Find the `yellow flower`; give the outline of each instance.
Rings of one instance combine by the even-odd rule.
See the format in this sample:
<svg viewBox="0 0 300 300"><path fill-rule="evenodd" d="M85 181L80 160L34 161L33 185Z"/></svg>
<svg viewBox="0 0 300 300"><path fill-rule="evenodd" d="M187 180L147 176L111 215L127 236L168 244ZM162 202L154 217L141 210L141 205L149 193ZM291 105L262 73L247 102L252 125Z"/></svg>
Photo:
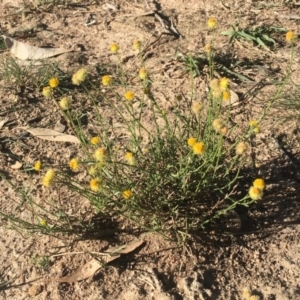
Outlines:
<svg viewBox="0 0 300 300"><path fill-rule="evenodd" d="M134 92L129 90L130 91L126 91L126 93L124 95L125 99L129 101L132 101L135 96Z"/></svg>
<svg viewBox="0 0 300 300"><path fill-rule="evenodd" d="M213 96L217 98L221 96L222 94L222 92L220 88L220 84L219 80L215 78L216 79L212 79L210 83L210 87L213 92Z"/></svg>
<svg viewBox="0 0 300 300"><path fill-rule="evenodd" d="M52 95L52 91L53 91L52 87L48 86L46 87L44 87L42 91L43 96L48 97L50 97Z"/></svg>
<svg viewBox="0 0 300 300"><path fill-rule="evenodd" d="M245 288L242 293L242 296L243 300L248 300L249 299L251 295L250 291L246 288Z"/></svg>
<svg viewBox="0 0 300 300"><path fill-rule="evenodd" d="M255 120L251 120L249 123L250 129L255 133L259 133L260 131L260 127L257 121Z"/></svg>
<svg viewBox="0 0 300 300"><path fill-rule="evenodd" d="M104 162L106 158L107 154L107 150L104 148L99 148L97 149L96 149L94 153L94 157L97 161L102 162Z"/></svg>
<svg viewBox="0 0 300 300"><path fill-rule="evenodd" d="M249 195L251 199L256 201L262 199L263 195L263 191L260 189L256 187L252 186L251 186L249 190Z"/></svg>
<svg viewBox="0 0 300 300"><path fill-rule="evenodd" d="M49 80L49 84L51 88L56 88L59 84L59 79L57 78L52 78Z"/></svg>
<svg viewBox="0 0 300 300"><path fill-rule="evenodd" d="M112 81L112 77L108 75L106 75L102 77L102 83L104 86L108 86L111 85Z"/></svg>
<svg viewBox="0 0 300 300"><path fill-rule="evenodd" d="M203 107L202 103L200 101L196 101L192 103L191 109L194 114L198 114L201 110Z"/></svg>
<svg viewBox="0 0 300 300"><path fill-rule="evenodd" d="M224 77L220 79L219 84L222 91L225 91L229 89L230 83L229 79L225 77Z"/></svg>
<svg viewBox="0 0 300 300"><path fill-rule="evenodd" d="M134 40L133 45L133 49L137 51L140 51L141 47L141 42L138 40Z"/></svg>
<svg viewBox="0 0 300 300"><path fill-rule="evenodd" d="M216 132L219 132L224 125L223 126L223 121L220 119L215 119L212 124L213 127Z"/></svg>
<svg viewBox="0 0 300 300"><path fill-rule="evenodd" d="M64 97L60 100L59 104L62 110L69 110L71 107L71 98L67 96L65 97Z"/></svg>
<svg viewBox="0 0 300 300"><path fill-rule="evenodd" d="M236 146L236 153L237 155L241 155L247 150L247 146L246 143L242 142L239 142Z"/></svg>
<svg viewBox="0 0 300 300"><path fill-rule="evenodd" d="M101 190L101 182L99 178L95 178L91 180L90 183L90 187L92 191L97 192Z"/></svg>
<svg viewBox="0 0 300 300"><path fill-rule="evenodd" d="M132 191L130 190L126 190L124 191L123 191L122 195L124 199L128 199L132 197L133 195Z"/></svg>
<svg viewBox="0 0 300 300"><path fill-rule="evenodd" d="M69 167L74 171L78 170L79 166L79 162L77 158L72 158L74 159L71 159L69 163Z"/></svg>
<svg viewBox="0 0 300 300"><path fill-rule="evenodd" d="M187 142L190 147L193 147L197 141L196 138L192 137L190 137Z"/></svg>
<svg viewBox="0 0 300 300"><path fill-rule="evenodd" d="M98 165L91 165L90 167L89 165L88 172L91 176L97 175L96 174L98 170Z"/></svg>
<svg viewBox="0 0 300 300"><path fill-rule="evenodd" d="M210 83L210 88L213 90L219 89L220 85L220 81L216 78L215 78L211 80Z"/></svg>
<svg viewBox="0 0 300 300"><path fill-rule="evenodd" d="M265 188L265 183L263 179L258 178L256 179L255 179L253 183L253 187L257 188L263 191Z"/></svg>
<svg viewBox="0 0 300 300"><path fill-rule="evenodd" d="M286 41L289 43L294 43L297 39L297 34L296 36L295 32L291 31L288 31L286 34Z"/></svg>
<svg viewBox="0 0 300 300"><path fill-rule="evenodd" d="M49 187L53 182L55 175L55 170L53 169L49 169L46 173L42 181L42 184L47 187Z"/></svg>
<svg viewBox="0 0 300 300"><path fill-rule="evenodd" d="M43 219L41 219L39 223L41 225L39 226L46 227L47 225L47 220Z"/></svg>
<svg viewBox="0 0 300 300"><path fill-rule="evenodd" d="M115 43L113 43L112 45L111 43L110 50L112 53L117 53L119 49L119 45Z"/></svg>
<svg viewBox="0 0 300 300"><path fill-rule="evenodd" d="M203 142L197 142L192 146L194 154L198 155L202 155L203 154L205 150L205 146Z"/></svg>
<svg viewBox="0 0 300 300"><path fill-rule="evenodd" d="M90 139L90 143L93 145L98 145L100 142L101 141L99 137L95 136L96 137L93 137Z"/></svg>
<svg viewBox="0 0 300 300"><path fill-rule="evenodd" d="M249 299L250 300L260 300L260 297L256 295L252 295Z"/></svg>
<svg viewBox="0 0 300 300"><path fill-rule="evenodd" d="M88 74L86 69L84 68L82 68L78 70L72 77L72 83L75 85L79 85L83 82L84 82L87 76L87 74Z"/></svg>
<svg viewBox="0 0 300 300"><path fill-rule="evenodd" d="M145 80L146 79L148 74L147 73L146 69L145 68L141 68L139 72L139 77L141 80Z"/></svg>
<svg viewBox="0 0 300 300"><path fill-rule="evenodd" d="M222 126L222 127L219 132L220 132L221 135L225 136L227 134L228 130L229 129L225 126Z"/></svg>
<svg viewBox="0 0 300 300"><path fill-rule="evenodd" d="M207 24L207 25L209 29L214 30L217 26L217 22L215 18L212 17L208 19Z"/></svg>
<svg viewBox="0 0 300 300"><path fill-rule="evenodd" d="M231 96L230 92L227 90L225 91L223 91L222 94L222 100L225 101L229 101Z"/></svg>
<svg viewBox="0 0 300 300"><path fill-rule="evenodd" d="M42 166L42 165L41 161L36 161L34 166L34 170L36 171L40 171Z"/></svg>
<svg viewBox="0 0 300 300"><path fill-rule="evenodd" d="M133 153L129 152L128 151L125 155L125 159L130 165L134 165L135 163L135 159Z"/></svg>
<svg viewBox="0 0 300 300"><path fill-rule="evenodd" d="M213 51L213 46L211 44L207 44L206 46L205 44L204 51L208 54L206 55L210 55Z"/></svg>

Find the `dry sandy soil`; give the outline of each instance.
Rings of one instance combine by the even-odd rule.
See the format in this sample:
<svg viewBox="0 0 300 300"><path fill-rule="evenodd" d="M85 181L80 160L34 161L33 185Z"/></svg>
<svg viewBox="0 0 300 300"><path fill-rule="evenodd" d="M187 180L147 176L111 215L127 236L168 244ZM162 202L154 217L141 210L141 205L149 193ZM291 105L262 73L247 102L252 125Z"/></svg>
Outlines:
<svg viewBox="0 0 300 300"><path fill-rule="evenodd" d="M74 237L58 239L54 237L11 230L5 219L1 219L0 238L0 282L8 282L0 291L0 299L128 299L242 299L241 291L248 287L260 299L269 300L300 299L300 195L299 178L300 158L299 152L300 134L296 122L280 122L278 118L286 112L274 109L261 123L262 133L258 135L253 150L259 163L255 172L266 179L268 186L264 200L246 210L238 211L241 226L237 232L194 234L183 247L165 240L161 236L152 234L142 236L143 245L134 251L112 262L89 278L75 283L42 280L59 278L71 274L91 259L90 252L102 252L113 246L122 245L139 236L135 233L80 239ZM21 2L0 0L0 33L37 46L51 45L75 51L56 58L61 68L70 74L79 67L112 64L116 61L108 50L111 43L119 43L124 64L129 68L137 63L131 45L133 40L138 39L149 45L145 54L146 65L153 72L154 82L153 87L156 97L170 99L171 107L176 95L184 94L188 95L189 79L176 55L201 51L212 37L206 26L207 17L213 16L219 20L219 32L230 29L231 24L239 24L240 28L259 26L279 26L299 31L300 7L296 0L288 1L193 0L189 1L161 0L156 6L150 2L178 32L170 30L166 34L160 35L164 30L161 22L152 14L145 15L149 10L143 1L122 0L113 2L97 1L66 1L70 5L50 4L36 6L34 0L25 9ZM40 140L25 134L20 127L27 126L53 128L61 119L61 115L53 103L42 97L39 89L10 86L0 77L0 120L9 119L0 131L0 170L11 177L16 185L32 186L32 193L40 202L45 197L60 197L71 214L80 200L64 191L47 192L42 189L39 178L30 178L27 173L11 167L18 161L31 165L37 157L49 164L60 164L81 151L76 146L68 144L64 145ZM219 55L233 62L241 61L241 65L235 70L248 77L251 82L243 82L233 77L233 87L240 97L241 104L236 116L236 122L259 116L275 88L267 82L282 79L288 65L290 49L284 42L284 34L273 35L276 45L268 51L249 42L240 40L229 47L228 37L218 35L216 42ZM0 177L1 211L10 212L17 195ZM198 98L205 97L207 90L207 72L203 71L196 79ZM297 44L291 78L299 83L299 48ZM33 256L43 256L51 258L49 263L44 270L34 261ZM289 157L274 142L272 135L286 146ZM90 12L97 22L89 27L84 25ZM8 57L9 51L2 51L0 55Z"/></svg>

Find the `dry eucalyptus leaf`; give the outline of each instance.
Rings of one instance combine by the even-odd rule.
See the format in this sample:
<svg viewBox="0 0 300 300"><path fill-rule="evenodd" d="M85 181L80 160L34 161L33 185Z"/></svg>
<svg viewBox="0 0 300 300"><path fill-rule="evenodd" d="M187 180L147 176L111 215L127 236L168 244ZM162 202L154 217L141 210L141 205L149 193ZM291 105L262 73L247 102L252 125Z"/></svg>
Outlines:
<svg viewBox="0 0 300 300"><path fill-rule="evenodd" d="M16 163L15 161L15 164L10 166L11 168L16 170L21 168L22 167L22 163L21 163L17 161Z"/></svg>
<svg viewBox="0 0 300 300"><path fill-rule="evenodd" d="M101 262L95 259L92 259L84 265L76 270L74 273L69 276L67 276L60 278L54 281L65 282L74 282L81 281L90 277L94 275L96 271L100 269L103 265ZM107 263L112 261L120 257L120 255L111 257L109 256L103 258L106 258L104 263Z"/></svg>
<svg viewBox="0 0 300 300"><path fill-rule="evenodd" d="M127 245L120 246L118 247L114 247L109 249L104 253L117 254L127 254L133 251L142 245L144 242L140 240L134 240L134 241L130 243Z"/></svg>
<svg viewBox="0 0 300 300"><path fill-rule="evenodd" d="M73 51L71 50L67 50L60 48L42 48L30 45L16 40L11 38L4 35L1 36L3 37L7 48L8 48L13 55L20 59L25 60L29 59L30 60L34 60L43 59L51 57L68 52Z"/></svg>
<svg viewBox="0 0 300 300"><path fill-rule="evenodd" d="M3 127L6 122L8 122L9 119L2 119L4 120L0 120L0 129Z"/></svg>
<svg viewBox="0 0 300 300"><path fill-rule="evenodd" d="M60 132L53 130L45 128L24 128L20 127L23 129L32 134L32 135L41 139L57 142L67 142L80 144L80 140L75 136L64 134Z"/></svg>
<svg viewBox="0 0 300 300"><path fill-rule="evenodd" d="M56 123L54 127L54 131L55 130L61 133L65 131L66 126L60 123Z"/></svg>
<svg viewBox="0 0 300 300"><path fill-rule="evenodd" d="M237 94L237 92L236 94L233 90L229 90L230 94L230 100L228 101L224 101L222 102L222 106L225 107L229 105L237 104L239 102L239 98Z"/></svg>
<svg viewBox="0 0 300 300"><path fill-rule="evenodd" d="M133 251L137 248L143 244L143 241L137 240L135 240L127 245L111 248L107 253L112 255L107 255L102 257L101 260L102 258L103 263L99 260L93 259L81 267L77 269L74 273L69 276L66 276L58 279L54 279L54 281L63 282L75 282L83 280L88 278L92 276L101 268L102 268L103 264L106 264L120 257L121 255L119 254L127 254ZM51 281L50 279L48 280L44 280L47 281Z"/></svg>

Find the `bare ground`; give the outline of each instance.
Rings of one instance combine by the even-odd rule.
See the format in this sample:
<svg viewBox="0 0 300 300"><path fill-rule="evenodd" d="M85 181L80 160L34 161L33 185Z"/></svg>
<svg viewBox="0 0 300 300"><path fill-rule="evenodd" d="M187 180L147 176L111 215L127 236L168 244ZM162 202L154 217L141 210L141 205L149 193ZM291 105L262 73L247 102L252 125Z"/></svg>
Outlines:
<svg viewBox="0 0 300 300"><path fill-rule="evenodd" d="M1 299L233 299L241 299L241 291L247 287L263 300L300 299L300 264L299 223L300 217L299 178L297 169L300 165L299 146L299 132L296 122L280 122L278 118L286 113L282 110L274 109L261 123L262 133L258 135L252 149L259 164L253 173L266 178L268 187L263 201L252 207L237 212L242 224L238 231L219 234L213 231L208 234L196 233L190 238L185 246L180 246L153 234L143 236L144 244L139 249L113 262L90 278L76 283L44 282L45 278L58 278L68 275L91 259L89 251L102 252L112 246L124 244L138 236L137 232L78 240L74 237L58 239L53 237L8 230L6 222L2 221L1 234L0 280L10 282L9 288L0 289ZM183 72L183 65L175 58L176 54L198 52L211 40L211 35L206 28L206 19L212 15L219 20L219 32L230 28L231 24L238 23L241 28L266 25L279 26L299 31L299 7L295 1L226 1L191 1L187 3L163 0L159 2L162 16L172 21L180 36L173 34L160 35L163 29L161 22L152 15L144 15L147 9L142 1L136 2L123 0L116 4L117 11L107 9L103 2L89 5L45 5L28 9L24 13L9 15L23 5L15 1L1 1L0 28L3 33L19 40L40 46L48 44L76 51L56 58L62 70L71 73L80 66L102 66L117 62L108 50L110 44L116 42L120 44L122 58L126 67L134 72L140 68L131 46L133 39L139 39L150 46L145 53L146 67L152 71L154 96L169 110L176 104L176 95L190 95L189 76ZM62 146L26 135L20 127L28 125L36 127L54 127L57 122L63 122L57 108L41 96L40 90L28 87L15 88L13 83L0 91L1 110L0 118L10 120L0 131L0 169L11 177L15 184L33 187L31 192L40 202L46 197L60 198L67 210L72 214L79 206L82 216L89 211L88 204L65 191L43 191L38 175L32 179L27 173L12 168L16 161L31 165L37 157L48 164L63 164L76 154L80 155L80 148L70 144ZM280 80L287 69L290 50L284 43L284 34L276 36L277 45L269 51L242 40L229 48L227 37L218 36L216 43L219 55L234 62L239 60L244 63L236 70L251 79L249 84L233 78L233 88L243 101L233 116L236 123L254 119L261 113L269 98L275 92L274 86L266 84L271 80ZM0 178L1 200L1 211L12 211L17 194ZM203 73L196 78L196 97L203 98L207 92L207 73L204 67ZM50 264L44 271L33 263L33 255L50 257ZM297 44L295 51L295 59L292 69L292 79L297 83L299 76L299 48ZM285 155L269 135L286 144L290 158ZM90 12L95 15L96 23L88 28L84 24ZM88 106L88 103L79 103L79 99L76 107ZM0 54L9 56L8 51Z"/></svg>

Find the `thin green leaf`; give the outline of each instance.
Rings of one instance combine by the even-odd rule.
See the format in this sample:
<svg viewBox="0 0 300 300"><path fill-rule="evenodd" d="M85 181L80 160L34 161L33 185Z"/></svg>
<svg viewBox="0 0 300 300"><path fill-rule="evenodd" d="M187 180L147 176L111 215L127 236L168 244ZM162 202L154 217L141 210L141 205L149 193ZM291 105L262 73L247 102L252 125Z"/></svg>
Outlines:
<svg viewBox="0 0 300 300"><path fill-rule="evenodd" d="M239 36L244 38L248 40L252 40L255 41L255 37L252 36L248 34L243 31L239 31L238 34Z"/></svg>
<svg viewBox="0 0 300 300"><path fill-rule="evenodd" d="M258 37L256 40L258 44L262 46L264 48L268 50L270 50L268 48L262 40Z"/></svg>
<svg viewBox="0 0 300 300"><path fill-rule="evenodd" d="M262 36L265 40L274 44L275 44L275 40L270 37L266 34L262 34Z"/></svg>
<svg viewBox="0 0 300 300"><path fill-rule="evenodd" d="M235 33L235 31L229 30L225 30L227 31L222 31L221 34L224 35L233 36Z"/></svg>

